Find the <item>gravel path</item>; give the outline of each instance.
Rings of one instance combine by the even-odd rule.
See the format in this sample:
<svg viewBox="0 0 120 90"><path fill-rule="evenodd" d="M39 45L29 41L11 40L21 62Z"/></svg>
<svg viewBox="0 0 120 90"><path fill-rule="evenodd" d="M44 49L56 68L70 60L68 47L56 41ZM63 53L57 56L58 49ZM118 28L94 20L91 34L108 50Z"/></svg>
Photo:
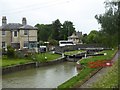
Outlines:
<svg viewBox="0 0 120 90"><path fill-rule="evenodd" d="M92 77L82 85L81 84L80 88L90 88L90 87L93 83L98 81L100 77L102 77L105 73L106 75L107 70L111 67L105 67L107 68L103 68L99 71ZM116 54L112 60L113 61L114 61L118 60L118 56L120 56L120 49Z"/></svg>

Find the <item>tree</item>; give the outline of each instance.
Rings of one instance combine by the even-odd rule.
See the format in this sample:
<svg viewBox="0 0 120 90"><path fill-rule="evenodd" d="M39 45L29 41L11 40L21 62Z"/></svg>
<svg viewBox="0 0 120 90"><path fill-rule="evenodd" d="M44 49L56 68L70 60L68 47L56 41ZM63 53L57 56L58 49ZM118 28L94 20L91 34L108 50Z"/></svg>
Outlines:
<svg viewBox="0 0 120 90"><path fill-rule="evenodd" d="M51 32L52 39L59 40L60 38L60 33L62 24L60 22L58 18L57 20L53 21L52 26L52 34Z"/></svg>
<svg viewBox="0 0 120 90"><path fill-rule="evenodd" d="M75 29L73 23L70 21L65 21L63 24L63 26L60 22L58 18L57 20L53 21L52 24L37 24L34 26L38 28L38 41L47 41L52 39L53 40L58 40L56 41L63 40L67 40L67 37L71 35L73 34L71 33L75 32Z"/></svg>
<svg viewBox="0 0 120 90"><path fill-rule="evenodd" d="M53 39L49 39L48 42L49 40L49 45L55 46L58 45L58 41Z"/></svg>
<svg viewBox="0 0 120 90"><path fill-rule="evenodd" d="M60 34L61 38L66 40L68 36L71 36L74 31L75 33L75 29L73 23L70 21L65 21L63 24L63 29L62 29Z"/></svg>
<svg viewBox="0 0 120 90"><path fill-rule="evenodd" d="M82 38L82 42L85 43L89 42L87 40L87 34L83 34Z"/></svg>
<svg viewBox="0 0 120 90"><path fill-rule="evenodd" d="M120 0L118 3L118 27L119 25L118 30L118 43L120 46L120 30L119 32L120 28Z"/></svg>
<svg viewBox="0 0 120 90"><path fill-rule="evenodd" d="M119 13L119 7L120 9L119 4L118 2L105 2L105 4L106 12L104 14L96 15L95 17L97 20L100 25L101 23L101 27L102 29L101 30L103 35L101 36L103 36L105 40L104 39L102 43L106 44L107 42L107 46L113 47L114 46L118 45L118 35L120 27L119 23L118 25L119 19L120 18L118 18L120 14Z"/></svg>
<svg viewBox="0 0 120 90"><path fill-rule="evenodd" d="M34 25L38 28L38 41L47 41L50 35L51 35L52 29L52 24L45 24L47 25L43 24L36 24L38 25Z"/></svg>
<svg viewBox="0 0 120 90"><path fill-rule="evenodd" d="M99 32L95 30L92 30L87 37L87 43L93 44L94 43L100 43L99 40Z"/></svg>

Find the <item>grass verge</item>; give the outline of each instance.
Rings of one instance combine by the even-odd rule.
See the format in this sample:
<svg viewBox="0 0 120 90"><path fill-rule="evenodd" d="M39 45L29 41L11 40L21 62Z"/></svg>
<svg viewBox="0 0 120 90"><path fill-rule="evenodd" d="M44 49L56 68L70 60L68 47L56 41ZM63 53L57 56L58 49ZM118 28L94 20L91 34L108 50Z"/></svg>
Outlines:
<svg viewBox="0 0 120 90"><path fill-rule="evenodd" d="M2 65L2 67L8 67L8 66L19 65L19 64L24 64L30 62L38 61L38 62L46 62L46 61L51 61L51 60L54 60L61 57L61 55L58 55L58 54L52 54L52 53L43 53L43 54L36 54L30 57L27 58L19 59L19 58L13 58L13 59L9 59L9 58L7 58L6 56L3 56L1 62L2 64L0 64L0 65ZM35 58L33 59L33 58ZM46 58L45 58L46 57ZM34 60L35 59L35 60Z"/></svg>
<svg viewBox="0 0 120 90"><path fill-rule="evenodd" d="M22 59L2 59L2 67L6 67L15 65L24 64L30 62L32 62L32 60Z"/></svg>
<svg viewBox="0 0 120 90"><path fill-rule="evenodd" d="M108 69L108 72L100 78L99 79L97 82L93 83L94 84L90 87L93 88L118 88L118 61L116 61L114 65ZM120 61L120 58L119 59Z"/></svg>
<svg viewBox="0 0 120 90"><path fill-rule="evenodd" d="M92 56L88 58L81 59L80 62L82 64L86 66L87 66L89 62L93 62L99 60L111 60L115 54L117 50L104 50L106 51L102 51L102 53L106 53L108 55L100 56Z"/></svg>
<svg viewBox="0 0 120 90"><path fill-rule="evenodd" d="M48 52L49 53L36 54L34 58L35 58L36 61L41 62L49 61L57 59L61 57L61 55L57 54L50 53Z"/></svg>
<svg viewBox="0 0 120 90"><path fill-rule="evenodd" d="M91 68L87 67L88 62L90 62L100 60L108 60L112 59L112 58L116 52L118 50L107 50L103 52L108 54L105 56L94 56L90 58L83 59L79 62L83 64L84 64L85 67L78 73L80 74L78 74L67 81L62 84L58 86L58 89L62 88L66 89L64 88L68 89L66 88L72 88L76 86L77 85L79 84L77 83L81 83L85 78L86 80L86 77L90 76L93 71L97 70L97 68Z"/></svg>

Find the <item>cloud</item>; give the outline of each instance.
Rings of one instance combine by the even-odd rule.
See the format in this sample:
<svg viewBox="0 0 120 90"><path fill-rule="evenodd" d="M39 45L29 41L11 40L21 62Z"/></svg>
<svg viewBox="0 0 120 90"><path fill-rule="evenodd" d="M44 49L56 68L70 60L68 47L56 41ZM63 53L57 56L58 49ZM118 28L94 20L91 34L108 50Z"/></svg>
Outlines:
<svg viewBox="0 0 120 90"><path fill-rule="evenodd" d="M44 24L51 23L55 20L58 19L63 23L65 20L72 21L75 26L76 30L79 31L77 30L84 32L89 33L90 30L96 28L94 29L98 29L97 19L96 21L94 17L97 13L98 14L104 13L104 3L103 5L104 0L69 0L28 0L1 0L0 11L0 18L3 16L7 16L8 20L8 22L21 22L22 17L26 17L28 22L28 24L34 25L38 23ZM1 26L1 21L0 24Z"/></svg>

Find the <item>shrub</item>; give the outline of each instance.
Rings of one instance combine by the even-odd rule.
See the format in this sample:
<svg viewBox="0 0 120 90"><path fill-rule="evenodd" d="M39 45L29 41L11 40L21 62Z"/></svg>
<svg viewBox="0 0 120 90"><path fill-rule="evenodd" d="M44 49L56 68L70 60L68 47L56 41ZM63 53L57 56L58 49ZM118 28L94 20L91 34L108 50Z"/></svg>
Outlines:
<svg viewBox="0 0 120 90"><path fill-rule="evenodd" d="M38 54L33 54L31 57L32 60L36 62L37 61L38 62L42 62L40 63L45 62L47 61L47 58L44 57L46 56L42 56L41 54L41 56Z"/></svg>
<svg viewBox="0 0 120 90"><path fill-rule="evenodd" d="M49 45L54 45L52 46L58 45L58 41L53 39L50 39L49 41Z"/></svg>
<svg viewBox="0 0 120 90"><path fill-rule="evenodd" d="M12 46L7 46L7 57L10 58L14 58L15 57L15 53L14 48L10 47Z"/></svg>
<svg viewBox="0 0 120 90"><path fill-rule="evenodd" d="M24 53L21 51L16 51L15 53L15 57L18 58L24 58Z"/></svg>

